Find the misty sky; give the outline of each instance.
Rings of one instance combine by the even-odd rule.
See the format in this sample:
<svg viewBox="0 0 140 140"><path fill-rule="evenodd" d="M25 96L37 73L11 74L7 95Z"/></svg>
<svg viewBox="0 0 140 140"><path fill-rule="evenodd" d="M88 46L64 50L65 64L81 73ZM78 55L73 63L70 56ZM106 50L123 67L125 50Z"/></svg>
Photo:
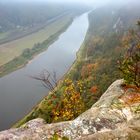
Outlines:
<svg viewBox="0 0 140 140"><path fill-rule="evenodd" d="M8 1L6 2L13 2L11 1L16 2L14 1L19 2L49 2L47 1L56 2L60 2L71 3L75 2L74 3L80 2L78 3L98 3L96 2L100 3L98 2L104 2L104 3L109 1L111 0L0 0L0 1L4 2Z"/></svg>
<svg viewBox="0 0 140 140"><path fill-rule="evenodd" d="M30 2L28 3L33 2L50 2L65 3L79 3L83 4L84 2L84 4L93 5L102 5L110 3L108 2L115 3L126 3L130 1L140 1L138 0L0 0L0 2L26 2L26 3Z"/></svg>

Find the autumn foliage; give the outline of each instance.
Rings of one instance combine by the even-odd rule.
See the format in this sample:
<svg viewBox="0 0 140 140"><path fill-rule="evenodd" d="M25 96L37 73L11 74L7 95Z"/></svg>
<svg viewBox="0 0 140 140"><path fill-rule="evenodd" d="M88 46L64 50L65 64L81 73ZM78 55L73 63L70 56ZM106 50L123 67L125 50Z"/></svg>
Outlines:
<svg viewBox="0 0 140 140"><path fill-rule="evenodd" d="M140 93L139 95L140 91L138 89L134 89L133 87L133 89L129 87L128 89L128 87L124 89L124 90L126 94L125 94L121 97L120 98L125 104L129 106L130 105L137 103L140 103Z"/></svg>
<svg viewBox="0 0 140 140"><path fill-rule="evenodd" d="M90 92L92 93L96 93L98 91L98 87L97 86L93 86L92 88L91 86Z"/></svg>
<svg viewBox="0 0 140 140"><path fill-rule="evenodd" d="M67 79L63 82L65 82L64 91L60 101L60 103L54 110L53 108L53 113L54 121L65 120L69 120L73 119L79 115L79 114L83 112L84 108L84 103L81 96L80 92L78 92L76 88L79 83L78 81L76 85L74 85L74 83L69 79ZM81 87L78 88L81 90ZM81 84L80 86L82 86Z"/></svg>
<svg viewBox="0 0 140 140"><path fill-rule="evenodd" d="M127 53L124 58L120 65L120 69L123 74L124 79L126 83L136 85L134 86L140 87L140 24L137 30L130 30L127 36L124 41L125 45L126 46L128 50L127 49Z"/></svg>

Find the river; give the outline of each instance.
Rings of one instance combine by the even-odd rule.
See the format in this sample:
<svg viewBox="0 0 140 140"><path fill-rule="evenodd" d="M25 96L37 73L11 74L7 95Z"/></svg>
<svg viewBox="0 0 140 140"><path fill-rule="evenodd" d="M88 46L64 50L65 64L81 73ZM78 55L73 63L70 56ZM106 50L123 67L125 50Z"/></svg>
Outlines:
<svg viewBox="0 0 140 140"><path fill-rule="evenodd" d="M88 15L87 13L75 18L73 22L65 32L60 36L59 36L58 40L51 45L46 51L37 56L28 64L23 68L9 74L1 78L0 79L0 130L3 130L8 128L23 117L24 116L44 97L48 94L48 92L46 88L42 86L40 82L30 78L30 76L34 76L39 74L45 69L46 69L51 72L52 71L56 71L57 77L59 79L66 73L75 60L76 58L76 53L80 47L84 40L88 27Z"/></svg>

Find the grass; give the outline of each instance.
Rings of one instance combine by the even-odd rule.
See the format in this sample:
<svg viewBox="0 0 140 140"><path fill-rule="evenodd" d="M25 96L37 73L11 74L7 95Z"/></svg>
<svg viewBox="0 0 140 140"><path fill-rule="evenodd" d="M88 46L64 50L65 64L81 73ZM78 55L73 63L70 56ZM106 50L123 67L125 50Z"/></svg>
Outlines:
<svg viewBox="0 0 140 140"><path fill-rule="evenodd" d="M5 38L9 35L9 32L3 32L5 33L0 33L0 40L4 39Z"/></svg>
<svg viewBox="0 0 140 140"><path fill-rule="evenodd" d="M24 50L21 55L18 56L7 63L1 66L0 67L0 77L2 77L7 74L12 72L26 65L28 62L29 61L32 59L38 54L46 50L54 41L58 39L59 35L65 31L69 26L72 22L72 18L66 25L57 32L54 34L48 37L48 39L47 39L41 43L39 43L35 45L31 48L25 49Z"/></svg>
<svg viewBox="0 0 140 140"><path fill-rule="evenodd" d="M0 45L0 66L4 65L5 64L13 59L18 56L22 54L23 50L27 48L33 48L34 44L41 43L46 40L52 35L56 33L61 29L65 27L70 21L72 17L72 15L70 14L68 15L67 15L54 22L53 23L48 25L43 29L42 29L39 31L30 35L24 37L17 40L15 40L11 42Z"/></svg>

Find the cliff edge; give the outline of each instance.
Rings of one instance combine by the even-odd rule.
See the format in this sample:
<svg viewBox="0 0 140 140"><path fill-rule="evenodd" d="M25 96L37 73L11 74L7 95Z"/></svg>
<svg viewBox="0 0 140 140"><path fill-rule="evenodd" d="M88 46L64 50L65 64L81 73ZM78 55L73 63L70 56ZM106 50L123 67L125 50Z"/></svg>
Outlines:
<svg viewBox="0 0 140 140"><path fill-rule="evenodd" d="M0 140L53 140L53 136L57 136L59 140L64 139L88 140L140 140L140 94L135 88L129 87L126 88L122 87L123 80L117 80L111 85L98 101L96 104L95 104L88 110L82 114L74 120L65 122L46 124L45 121L39 118L34 120L32 120L25 124L19 128L14 128L4 131L0 132Z"/></svg>

